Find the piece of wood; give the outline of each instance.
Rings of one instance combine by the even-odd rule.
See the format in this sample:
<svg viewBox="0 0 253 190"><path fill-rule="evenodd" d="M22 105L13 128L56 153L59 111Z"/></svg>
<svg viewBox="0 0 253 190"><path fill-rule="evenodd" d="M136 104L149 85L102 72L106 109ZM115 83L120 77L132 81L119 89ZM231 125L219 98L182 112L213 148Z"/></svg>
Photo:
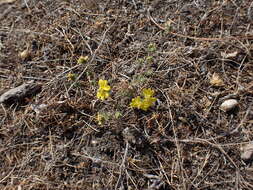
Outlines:
<svg viewBox="0 0 253 190"><path fill-rule="evenodd" d="M19 86L15 88L9 90L0 96L0 103L9 104L19 103L23 103L22 101L26 98L27 98L31 97L35 95L41 91L42 86L36 83L32 82L28 83L26 83Z"/></svg>

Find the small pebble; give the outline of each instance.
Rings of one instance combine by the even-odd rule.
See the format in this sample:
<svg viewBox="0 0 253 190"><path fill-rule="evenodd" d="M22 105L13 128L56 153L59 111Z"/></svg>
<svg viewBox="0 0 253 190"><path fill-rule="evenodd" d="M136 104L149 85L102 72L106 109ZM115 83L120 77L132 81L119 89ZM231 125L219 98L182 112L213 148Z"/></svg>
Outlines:
<svg viewBox="0 0 253 190"><path fill-rule="evenodd" d="M27 59L30 55L30 53L27 49L23 51L19 54L19 57L23 60Z"/></svg>
<svg viewBox="0 0 253 190"><path fill-rule="evenodd" d="M225 112L231 111L233 109L238 106L239 103L238 102L236 99L230 99L226 100L221 104L220 109L224 111Z"/></svg>
<svg viewBox="0 0 253 190"><path fill-rule="evenodd" d="M252 160L253 156L253 143L250 143L241 148L241 153L242 151L241 155L241 159L245 161L246 162L248 162Z"/></svg>

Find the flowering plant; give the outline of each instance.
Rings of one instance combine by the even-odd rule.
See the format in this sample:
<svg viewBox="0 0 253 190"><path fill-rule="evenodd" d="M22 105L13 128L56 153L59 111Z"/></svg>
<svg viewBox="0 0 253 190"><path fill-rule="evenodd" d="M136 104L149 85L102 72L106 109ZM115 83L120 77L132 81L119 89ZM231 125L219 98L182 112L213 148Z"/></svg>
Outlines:
<svg viewBox="0 0 253 190"><path fill-rule="evenodd" d="M143 99L139 96L138 96L135 98L133 98L130 104L130 107L145 110L143 111L147 111L150 106L152 106L157 99L158 98L153 97L154 95L154 89L153 91L150 87L149 89L143 89L142 93Z"/></svg>
<svg viewBox="0 0 253 190"><path fill-rule="evenodd" d="M68 81L74 81L76 79L76 75L75 74L70 72L70 73L67 74L67 77Z"/></svg>
<svg viewBox="0 0 253 190"><path fill-rule="evenodd" d="M78 64L83 64L87 62L89 58L88 56L80 56L78 60L77 61Z"/></svg>
<svg viewBox="0 0 253 190"><path fill-rule="evenodd" d="M99 84L99 88L97 92L97 98L103 100L104 100L109 97L109 93L111 88L108 84L108 82L109 81L105 80L100 79L98 83Z"/></svg>

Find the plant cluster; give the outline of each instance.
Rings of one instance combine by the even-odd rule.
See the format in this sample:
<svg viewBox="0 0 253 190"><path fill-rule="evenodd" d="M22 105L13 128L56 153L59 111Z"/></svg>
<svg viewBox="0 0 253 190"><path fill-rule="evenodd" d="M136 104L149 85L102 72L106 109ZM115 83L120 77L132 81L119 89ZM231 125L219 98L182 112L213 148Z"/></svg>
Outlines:
<svg viewBox="0 0 253 190"><path fill-rule="evenodd" d="M142 98L139 96L136 97L132 99L131 104L130 102L130 107L140 109L144 111L147 111L149 107L150 107L154 104L157 99L157 98L154 97L155 91L150 88L146 88L142 90ZM100 79L98 83L99 84L99 88L97 92L97 98L103 100L107 99L109 97L109 93L111 89L111 88L108 84L108 82L109 81Z"/></svg>
<svg viewBox="0 0 253 190"><path fill-rule="evenodd" d="M104 100L109 97L109 93L111 88L108 84L108 82L109 81L105 80L100 79L98 83L99 84L99 88L97 92L97 98L103 100Z"/></svg>
<svg viewBox="0 0 253 190"><path fill-rule="evenodd" d="M70 72L70 73L67 74L67 77L68 81L74 81L76 78L76 74Z"/></svg>
<svg viewBox="0 0 253 190"><path fill-rule="evenodd" d="M146 89L146 88L142 90L142 94L143 98L142 98L139 96L138 96L135 98L133 98L130 104L130 107L140 109L144 111L147 111L149 107L150 107L154 104L157 99L157 98L154 97L154 92L155 94L154 90L153 90L150 88Z"/></svg>
<svg viewBox="0 0 253 190"><path fill-rule="evenodd" d="M89 58L88 56L80 56L78 60L77 61L78 64L83 64L88 63L86 62L90 59Z"/></svg>

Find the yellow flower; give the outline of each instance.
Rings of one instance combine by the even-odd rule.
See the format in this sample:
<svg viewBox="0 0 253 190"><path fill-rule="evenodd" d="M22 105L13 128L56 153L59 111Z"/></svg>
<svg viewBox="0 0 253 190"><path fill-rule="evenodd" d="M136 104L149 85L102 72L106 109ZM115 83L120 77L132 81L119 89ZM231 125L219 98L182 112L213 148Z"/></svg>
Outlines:
<svg viewBox="0 0 253 190"><path fill-rule="evenodd" d="M154 90L153 90L150 88L146 89L143 89L142 94L144 98L149 98L153 96L154 94Z"/></svg>
<svg viewBox="0 0 253 190"><path fill-rule="evenodd" d="M67 75L68 81L74 81L76 77L76 75L72 73L68 73Z"/></svg>
<svg viewBox="0 0 253 190"><path fill-rule="evenodd" d="M105 80L100 79L98 83L99 84L99 88L97 92L97 98L103 100L104 100L109 97L109 92L111 88L108 84L108 82L109 81Z"/></svg>
<svg viewBox="0 0 253 190"><path fill-rule="evenodd" d="M78 64L83 64L87 62L89 58L88 56L80 56L78 60L77 61Z"/></svg>
<svg viewBox="0 0 253 190"><path fill-rule="evenodd" d="M131 104L130 102L130 107L145 110L143 111L147 111L150 106L152 106L157 99L158 98L153 97L154 93L154 90L153 90L149 88L150 89L143 89L142 94L144 98L143 100L140 96L138 96L135 98L133 98Z"/></svg>
<svg viewBox="0 0 253 190"><path fill-rule="evenodd" d="M130 107L135 108L141 109L142 105L142 98L141 100L140 96L135 97L137 98L133 98L131 104L130 102Z"/></svg>
<svg viewBox="0 0 253 190"><path fill-rule="evenodd" d="M151 98L146 98L143 100L140 108L145 111L147 111L148 108L154 104L154 103L157 99L153 97L149 97Z"/></svg>
<svg viewBox="0 0 253 190"><path fill-rule="evenodd" d="M102 89L98 89L97 94L97 98L103 100L104 100L109 97L109 92Z"/></svg>
<svg viewBox="0 0 253 190"><path fill-rule="evenodd" d="M110 91L111 87L108 85L108 81L106 80L104 80L100 79L98 83L99 85L99 89L101 89L106 91Z"/></svg>

